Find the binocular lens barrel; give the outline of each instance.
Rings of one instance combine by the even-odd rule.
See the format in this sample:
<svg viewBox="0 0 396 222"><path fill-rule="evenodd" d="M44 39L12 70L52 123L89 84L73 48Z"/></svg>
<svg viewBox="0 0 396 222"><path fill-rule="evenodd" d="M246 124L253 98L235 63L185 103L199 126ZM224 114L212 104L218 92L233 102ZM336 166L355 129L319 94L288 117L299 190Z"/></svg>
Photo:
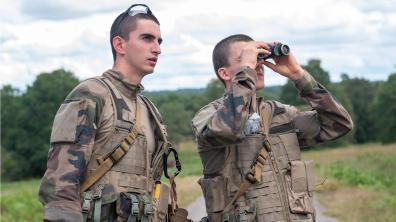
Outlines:
<svg viewBox="0 0 396 222"><path fill-rule="evenodd" d="M287 55L290 53L290 48L288 45L280 43L270 44L270 49L268 50L272 53L270 55L260 54L259 54L257 59L260 60L266 60L266 59L280 56Z"/></svg>

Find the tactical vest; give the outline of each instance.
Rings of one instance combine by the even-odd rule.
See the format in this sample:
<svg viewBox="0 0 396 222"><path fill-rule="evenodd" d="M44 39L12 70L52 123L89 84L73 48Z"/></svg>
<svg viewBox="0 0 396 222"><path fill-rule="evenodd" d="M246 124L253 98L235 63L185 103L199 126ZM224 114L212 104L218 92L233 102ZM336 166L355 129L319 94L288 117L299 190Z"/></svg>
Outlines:
<svg viewBox="0 0 396 222"><path fill-rule="evenodd" d="M123 215L129 221L164 221L167 214L168 200L167 196L161 203L154 203L151 199L156 182L160 180L163 169L162 165L164 153L168 152L166 131L159 113L155 107L148 99L141 95L138 95L132 108L126 100L116 87L112 84L110 80L104 77L97 77L92 79L100 83L110 91L114 115L114 120L112 133L102 147L95 147L88 164L87 171L85 178L89 178L92 174L106 158L112 158L111 154L127 136L130 131L135 125L136 111L139 101L144 103L148 110L149 114L155 122L155 134L161 138L156 144L155 153L150 153L147 148L147 140L142 130L140 130L125 155L110 168L101 178L88 188L88 191L83 193L82 201L87 203L87 207L83 205L83 213L85 209L89 214L83 216L95 222L99 218L105 218L111 216L111 210L116 208L117 215ZM134 214L136 217L131 217L127 214ZM90 212L93 212L100 215L94 215Z"/></svg>
<svg viewBox="0 0 396 222"><path fill-rule="evenodd" d="M272 101L264 102L259 99L259 112L267 112L271 110L272 121L269 127L269 140L272 145L272 150L262 169L260 183L251 184L246 192L236 200L231 210L227 212L223 211L232 198L236 195L244 178L249 171L258 154L263 147L264 134L255 134L247 136L242 142L224 147L208 148L199 145L199 151L204 167L204 177L199 180L205 199L209 221L280 221L300 221L306 222L315 220L313 203L314 178L312 161L301 161L301 153L297 137L297 130L293 126L291 117L282 104ZM220 102L216 101L213 105L217 108Z"/></svg>

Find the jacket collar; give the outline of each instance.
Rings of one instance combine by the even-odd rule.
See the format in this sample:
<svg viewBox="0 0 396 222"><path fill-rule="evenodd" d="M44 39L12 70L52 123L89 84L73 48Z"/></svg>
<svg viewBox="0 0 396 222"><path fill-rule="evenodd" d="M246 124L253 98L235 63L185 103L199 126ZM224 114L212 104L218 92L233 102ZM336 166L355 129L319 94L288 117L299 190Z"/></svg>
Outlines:
<svg viewBox="0 0 396 222"><path fill-rule="evenodd" d="M109 79L117 88L121 93L128 97L135 97L144 90L144 86L140 84L136 85L130 82L125 76L125 75L113 69L110 69L103 73L103 76Z"/></svg>

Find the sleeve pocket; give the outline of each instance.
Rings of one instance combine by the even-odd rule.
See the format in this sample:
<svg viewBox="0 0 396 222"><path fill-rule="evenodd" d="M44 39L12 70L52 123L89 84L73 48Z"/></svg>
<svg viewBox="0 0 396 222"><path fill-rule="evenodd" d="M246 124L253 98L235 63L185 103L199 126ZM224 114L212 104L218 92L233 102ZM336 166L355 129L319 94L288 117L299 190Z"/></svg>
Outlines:
<svg viewBox="0 0 396 222"><path fill-rule="evenodd" d="M78 122L78 113L80 109L80 103L83 101L73 101L71 102L62 104L59 109L55 117L53 125L50 139L50 143L67 142L76 142L76 129Z"/></svg>

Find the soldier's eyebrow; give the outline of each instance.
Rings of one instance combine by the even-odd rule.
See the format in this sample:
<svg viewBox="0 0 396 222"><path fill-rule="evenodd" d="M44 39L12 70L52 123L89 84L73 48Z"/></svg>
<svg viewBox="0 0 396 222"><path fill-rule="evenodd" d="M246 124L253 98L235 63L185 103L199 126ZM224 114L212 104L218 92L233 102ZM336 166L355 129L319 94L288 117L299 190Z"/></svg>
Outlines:
<svg viewBox="0 0 396 222"><path fill-rule="evenodd" d="M157 37L155 35L148 33L142 33L140 36L143 38L141 39L146 39L152 41L156 39L157 39ZM161 37L158 37L158 41L159 44L161 44L163 40Z"/></svg>

